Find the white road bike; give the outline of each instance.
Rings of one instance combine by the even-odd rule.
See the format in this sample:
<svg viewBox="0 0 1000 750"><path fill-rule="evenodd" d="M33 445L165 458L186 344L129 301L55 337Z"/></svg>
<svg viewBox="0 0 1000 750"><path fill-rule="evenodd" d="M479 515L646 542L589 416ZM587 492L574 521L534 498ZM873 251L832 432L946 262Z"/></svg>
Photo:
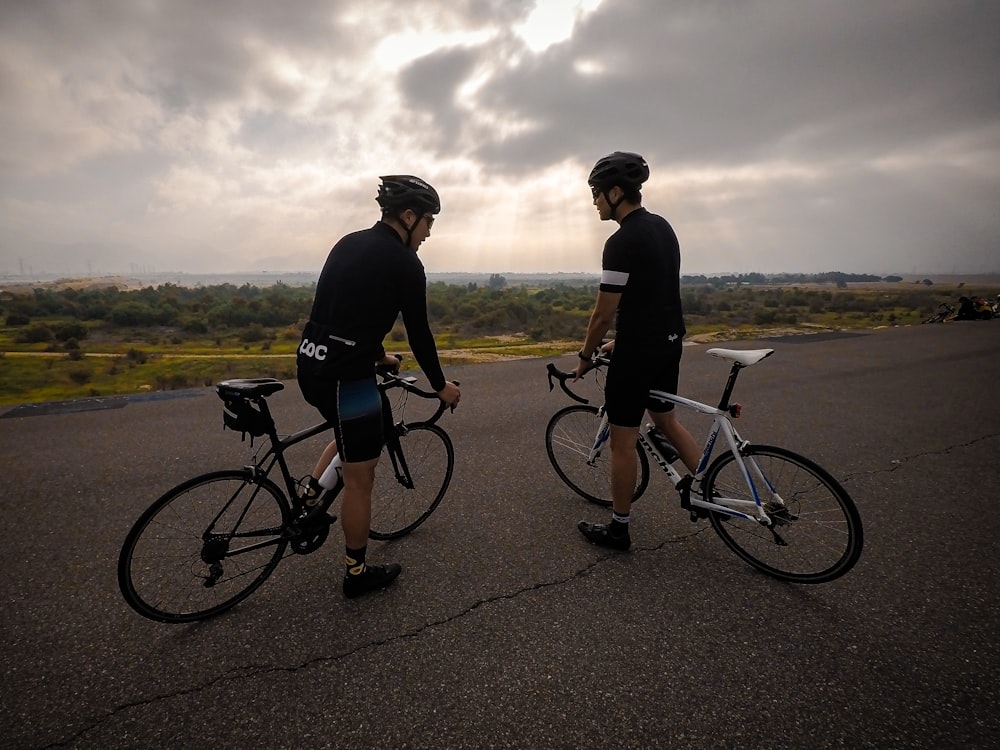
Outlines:
<svg viewBox="0 0 1000 750"><path fill-rule="evenodd" d="M678 453L656 429L640 430L637 448L639 466L634 501L648 488L651 456L680 495L680 504L694 523L706 518L730 549L757 570L781 580L798 583L824 583L846 574L858 562L863 546L863 522L851 497L831 474L811 460L785 448L751 443L740 436L731 421L740 416L741 406L730 401L740 371L772 355L773 349L742 350L711 348L706 353L731 363L728 379L717 408L684 397L655 390L649 396L713 418L697 470L692 476L679 461ZM560 478L578 494L597 505L610 506L610 455L608 419L603 405L597 407L569 388L574 374L561 372L550 362L548 369L550 391L556 379L566 394L580 403L563 408L550 419L545 432L546 453ZM593 360L598 369L611 363L609 358L599 355ZM725 450L712 460L720 436Z"/></svg>

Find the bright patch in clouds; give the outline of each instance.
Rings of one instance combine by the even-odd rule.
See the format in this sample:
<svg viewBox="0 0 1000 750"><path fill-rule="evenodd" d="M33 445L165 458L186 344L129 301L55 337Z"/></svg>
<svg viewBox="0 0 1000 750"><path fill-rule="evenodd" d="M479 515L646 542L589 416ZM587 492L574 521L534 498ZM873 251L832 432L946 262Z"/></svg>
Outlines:
<svg viewBox="0 0 1000 750"><path fill-rule="evenodd" d="M302 0L289 4L197 2L190 0L106 0L92 2L0 2L0 278L24 267L61 275L127 272L130 266L196 272L318 270L335 239L375 221L377 175L402 171L424 176L442 193L443 211L420 255L429 271L598 271L603 243L617 225L598 221L585 178L598 157L619 149L640 151L652 166L644 204L675 224L687 273L767 271L905 273L1000 271L1000 108L995 28L1000 28L1000 4L969 0L850 3L791 0L746 3L645 0L427 0L407 6L391 0Z"/></svg>
<svg viewBox="0 0 1000 750"><path fill-rule="evenodd" d="M532 52L540 52L555 44L565 41L571 37L575 25L579 18L594 11L601 4L601 0L537 0L534 8L523 23L514 26L515 33L522 38Z"/></svg>

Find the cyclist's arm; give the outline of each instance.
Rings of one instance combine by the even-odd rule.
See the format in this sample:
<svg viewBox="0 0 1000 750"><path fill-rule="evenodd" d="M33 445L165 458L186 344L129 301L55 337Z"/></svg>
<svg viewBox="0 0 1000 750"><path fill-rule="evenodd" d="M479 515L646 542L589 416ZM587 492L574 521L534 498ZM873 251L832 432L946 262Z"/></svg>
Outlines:
<svg viewBox="0 0 1000 750"><path fill-rule="evenodd" d="M611 325L621 297L621 293L613 292L599 291L589 322L584 344L580 351L582 355L590 356L599 348L604 337ZM575 379L579 379L595 365L581 359L574 370Z"/></svg>
<svg viewBox="0 0 1000 750"><path fill-rule="evenodd" d="M434 391L440 393L447 385L439 360L435 342L429 325L426 301L426 280L421 266L419 271L411 275L407 282L406 296L401 305L403 320L411 350Z"/></svg>
<svg viewBox="0 0 1000 750"><path fill-rule="evenodd" d="M597 350L612 324L622 293L599 291L595 305L589 320L587 332L582 351L585 355L591 355Z"/></svg>

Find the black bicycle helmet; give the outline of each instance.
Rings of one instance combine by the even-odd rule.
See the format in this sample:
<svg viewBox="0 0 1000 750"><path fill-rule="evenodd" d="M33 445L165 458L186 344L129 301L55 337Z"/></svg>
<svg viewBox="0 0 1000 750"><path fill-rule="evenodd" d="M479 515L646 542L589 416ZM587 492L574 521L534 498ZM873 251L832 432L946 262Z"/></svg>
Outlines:
<svg viewBox="0 0 1000 750"><path fill-rule="evenodd" d="M392 175L379 177L382 183L379 187L376 200L384 212L401 212L410 208L419 214L436 214L440 212L441 208L439 196L435 189L423 180L411 175Z"/></svg>
<svg viewBox="0 0 1000 750"><path fill-rule="evenodd" d="M592 170L588 179L588 183L592 188L600 190L608 190L616 185L623 188L638 187L648 179L650 174L648 166L644 158L637 153L617 151L598 160Z"/></svg>

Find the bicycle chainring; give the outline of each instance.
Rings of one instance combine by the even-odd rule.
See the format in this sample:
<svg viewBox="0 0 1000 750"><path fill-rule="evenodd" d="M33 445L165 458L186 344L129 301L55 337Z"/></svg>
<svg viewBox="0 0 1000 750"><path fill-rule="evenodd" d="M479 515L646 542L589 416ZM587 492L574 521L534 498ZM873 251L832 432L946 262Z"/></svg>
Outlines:
<svg viewBox="0 0 1000 750"><path fill-rule="evenodd" d="M321 518L310 520L299 533L290 540L290 545L294 553L302 555L309 554L320 548L326 540L329 534L330 527L337 517L324 514Z"/></svg>

